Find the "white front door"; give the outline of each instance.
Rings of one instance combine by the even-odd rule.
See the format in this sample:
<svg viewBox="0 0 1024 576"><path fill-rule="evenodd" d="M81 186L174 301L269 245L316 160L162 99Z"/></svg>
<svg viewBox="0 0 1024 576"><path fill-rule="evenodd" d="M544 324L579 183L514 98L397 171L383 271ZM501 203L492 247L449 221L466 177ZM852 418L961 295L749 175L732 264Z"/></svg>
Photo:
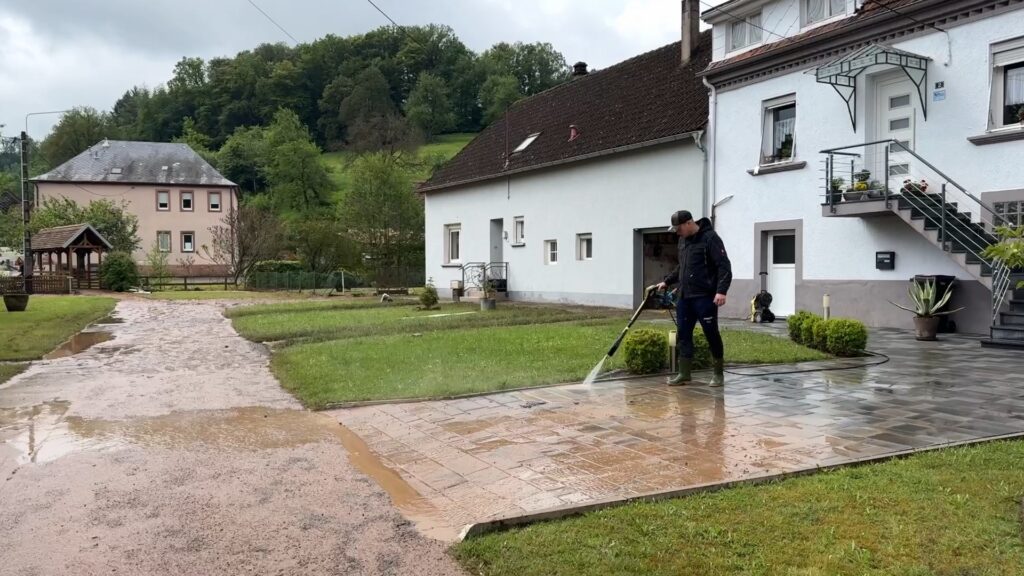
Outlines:
<svg viewBox="0 0 1024 576"><path fill-rule="evenodd" d="M915 85L900 71L897 76L879 81L876 87L876 140L896 140L910 150L914 150L916 121L919 104ZM898 192L906 179L919 180L914 176L913 157L898 146L890 146L888 182L891 191ZM886 179L884 160L881 159L871 178L882 182Z"/></svg>
<svg viewBox="0 0 1024 576"><path fill-rule="evenodd" d="M768 290L773 299L770 308L776 316L788 316L795 313L796 257L796 238L794 233L776 233L768 236Z"/></svg>

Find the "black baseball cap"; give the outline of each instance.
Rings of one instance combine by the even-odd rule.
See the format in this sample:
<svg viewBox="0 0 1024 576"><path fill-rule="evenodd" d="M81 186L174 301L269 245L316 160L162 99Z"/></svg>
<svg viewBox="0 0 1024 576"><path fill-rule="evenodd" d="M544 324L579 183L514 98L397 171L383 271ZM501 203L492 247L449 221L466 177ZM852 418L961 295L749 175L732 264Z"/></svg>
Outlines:
<svg viewBox="0 0 1024 576"><path fill-rule="evenodd" d="M674 213L671 217L671 225L668 229L669 232L676 232L679 226L693 220L692 214L686 210L681 210Z"/></svg>

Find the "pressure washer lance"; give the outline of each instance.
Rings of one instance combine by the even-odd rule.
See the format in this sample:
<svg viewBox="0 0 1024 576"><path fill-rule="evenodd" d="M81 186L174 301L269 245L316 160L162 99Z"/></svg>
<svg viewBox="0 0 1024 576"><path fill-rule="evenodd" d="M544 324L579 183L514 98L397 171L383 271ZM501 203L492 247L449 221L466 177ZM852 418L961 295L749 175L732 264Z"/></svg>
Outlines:
<svg viewBox="0 0 1024 576"><path fill-rule="evenodd" d="M650 301L657 293L657 286L653 285L645 289L645 295L644 299L618 337L608 351L604 358L593 368L584 381L584 384L591 385L599 374L605 362L615 354L631 327L639 317Z"/></svg>

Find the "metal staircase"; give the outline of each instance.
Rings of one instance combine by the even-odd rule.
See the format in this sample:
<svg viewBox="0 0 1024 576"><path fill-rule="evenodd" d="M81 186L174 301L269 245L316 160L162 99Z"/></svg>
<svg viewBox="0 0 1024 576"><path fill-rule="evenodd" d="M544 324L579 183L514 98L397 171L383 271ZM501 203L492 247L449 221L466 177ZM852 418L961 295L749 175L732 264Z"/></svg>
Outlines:
<svg viewBox="0 0 1024 576"><path fill-rule="evenodd" d="M948 255L967 273L991 291L992 298L990 338L983 341L983 345L1024 348L1024 290L1012 290L1024 276L1016 274L999 260L985 256L985 250L997 241L994 230L1009 223L967 190L934 166L898 141L887 140L822 151L826 156L826 182L830 183L849 164L851 181L870 164L886 176L885 184L875 183L878 189L866 191L863 200L842 200L826 186L826 201L823 205L823 214L853 216L892 212ZM937 191L909 177L918 175L929 169L930 182L939 182ZM909 184L893 186L893 178L908 180ZM855 148L865 148L864 155L849 151Z"/></svg>

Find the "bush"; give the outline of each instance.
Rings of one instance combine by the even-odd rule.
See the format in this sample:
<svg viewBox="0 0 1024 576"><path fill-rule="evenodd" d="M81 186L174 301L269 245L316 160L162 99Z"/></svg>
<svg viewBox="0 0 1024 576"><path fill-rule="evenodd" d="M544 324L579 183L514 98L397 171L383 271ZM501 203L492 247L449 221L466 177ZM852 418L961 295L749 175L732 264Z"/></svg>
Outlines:
<svg viewBox="0 0 1024 576"><path fill-rule="evenodd" d="M702 330L698 327L694 332L694 348L693 369L701 369L710 368L712 365L712 357L707 339Z"/></svg>
<svg viewBox="0 0 1024 576"><path fill-rule="evenodd" d="M263 260L265 261L256 262L251 269L249 273L279 273L302 272L306 270L299 261L285 260Z"/></svg>
<svg viewBox="0 0 1024 576"><path fill-rule="evenodd" d="M813 313L801 310L792 315L787 318L787 326L791 340L799 344L803 343L802 332L802 324L808 319L815 316Z"/></svg>
<svg viewBox="0 0 1024 576"><path fill-rule="evenodd" d="M664 368L666 361L666 351L668 347L668 339L665 333L651 329L640 329L628 334L623 344L624 359L627 369L633 374L649 374L657 372Z"/></svg>
<svg viewBox="0 0 1024 576"><path fill-rule="evenodd" d="M439 298L431 277L426 284L419 295L419 301L422 307L427 310L433 309L438 306Z"/></svg>
<svg viewBox="0 0 1024 576"><path fill-rule="evenodd" d="M827 337L827 331L830 324L834 322L834 319L826 320L819 319L820 321L813 323L812 334L812 341L806 344L809 346L824 352L828 352Z"/></svg>
<svg viewBox="0 0 1024 576"><path fill-rule="evenodd" d="M829 353L838 356L855 356L865 350L868 338L868 333L864 324L856 320L842 318L830 320L826 325L826 348Z"/></svg>
<svg viewBox="0 0 1024 576"><path fill-rule="evenodd" d="M106 289L119 292L123 292L139 284L139 276L137 266L130 254L123 252L111 252L104 260L100 272L101 282Z"/></svg>
<svg viewBox="0 0 1024 576"><path fill-rule="evenodd" d="M811 315L804 320L801 325L801 338L800 343L806 346L813 347L814 345L814 330L815 326L825 321L819 316L815 315Z"/></svg>

